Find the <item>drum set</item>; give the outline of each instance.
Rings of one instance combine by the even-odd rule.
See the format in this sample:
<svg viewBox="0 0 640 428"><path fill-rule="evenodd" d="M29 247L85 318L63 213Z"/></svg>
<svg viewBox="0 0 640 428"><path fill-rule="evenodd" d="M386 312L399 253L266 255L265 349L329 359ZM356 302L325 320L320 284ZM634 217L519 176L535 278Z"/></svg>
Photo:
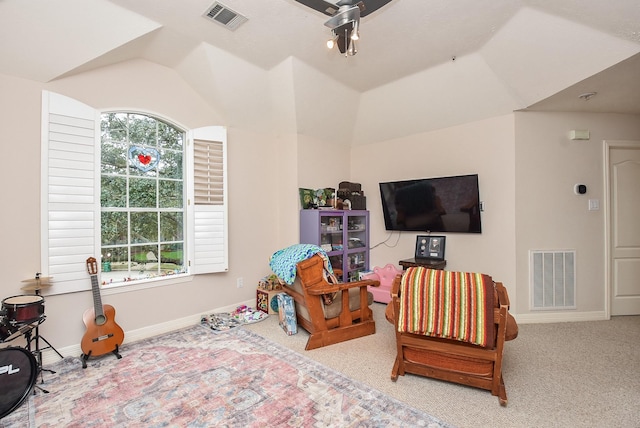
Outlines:
<svg viewBox="0 0 640 428"><path fill-rule="evenodd" d="M0 383L2 387L0 391L0 419L17 409L26 399L35 387L45 393L49 392L36 385L38 375L45 371L56 373L42 368L42 352L47 349L53 349L62 359L63 357L39 332L39 327L46 319L44 311L44 298L39 291L50 286L49 279L36 274L35 278L26 280L22 290L35 292L35 294L19 295L6 298L2 300L2 308L0 312L0 343L7 343L24 336L25 347L11 346L0 349ZM40 340L47 344L44 348L40 346Z"/></svg>

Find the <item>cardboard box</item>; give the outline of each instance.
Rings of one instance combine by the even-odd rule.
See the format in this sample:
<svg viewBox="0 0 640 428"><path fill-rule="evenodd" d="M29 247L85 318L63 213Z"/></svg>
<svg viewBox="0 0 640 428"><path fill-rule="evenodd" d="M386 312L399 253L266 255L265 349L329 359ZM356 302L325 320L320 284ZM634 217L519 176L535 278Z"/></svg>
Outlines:
<svg viewBox="0 0 640 428"><path fill-rule="evenodd" d="M256 304L256 309L262 312L269 314L274 314L278 313L278 302L276 296L282 292L282 290L269 290L257 289Z"/></svg>
<svg viewBox="0 0 640 428"><path fill-rule="evenodd" d="M292 297L285 293L279 293L277 295L279 319L279 324L288 335L292 335L297 333L297 324L295 306L294 301Z"/></svg>

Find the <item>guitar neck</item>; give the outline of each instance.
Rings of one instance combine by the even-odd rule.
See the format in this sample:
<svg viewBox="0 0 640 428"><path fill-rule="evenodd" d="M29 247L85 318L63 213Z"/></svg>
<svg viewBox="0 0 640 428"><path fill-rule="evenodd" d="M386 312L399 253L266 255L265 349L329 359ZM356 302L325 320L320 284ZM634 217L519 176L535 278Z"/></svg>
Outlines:
<svg viewBox="0 0 640 428"><path fill-rule="evenodd" d="M104 317L104 311L102 303L98 279L97 275L91 275L92 290L94 305L94 310L96 317Z"/></svg>

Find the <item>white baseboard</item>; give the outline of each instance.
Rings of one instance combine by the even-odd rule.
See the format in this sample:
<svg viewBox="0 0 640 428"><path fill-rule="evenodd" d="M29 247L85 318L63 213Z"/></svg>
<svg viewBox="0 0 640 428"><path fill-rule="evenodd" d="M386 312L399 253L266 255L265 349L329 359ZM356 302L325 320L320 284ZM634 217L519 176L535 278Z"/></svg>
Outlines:
<svg viewBox="0 0 640 428"><path fill-rule="evenodd" d="M547 323L570 322L591 321L608 320L609 318L604 311L586 312L549 312L541 311L541 312L522 314L512 314L519 324Z"/></svg>
<svg viewBox="0 0 640 428"><path fill-rule="evenodd" d="M130 331L125 332L125 337L123 345L131 343L148 338L164 334L200 323L202 316L213 313L226 312L231 312L241 305L255 307L255 299L244 302L214 309L200 313L158 324L153 325ZM79 357L83 354L79 343L77 344L57 349L63 357ZM60 360L60 357L51 349L46 349L42 356L43 366L52 364ZM122 354L126 356L126 347Z"/></svg>

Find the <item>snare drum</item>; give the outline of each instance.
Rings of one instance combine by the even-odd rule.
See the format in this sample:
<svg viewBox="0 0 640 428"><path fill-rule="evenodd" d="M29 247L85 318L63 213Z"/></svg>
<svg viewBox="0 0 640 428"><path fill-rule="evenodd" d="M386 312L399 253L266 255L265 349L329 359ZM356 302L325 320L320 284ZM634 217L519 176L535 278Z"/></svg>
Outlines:
<svg viewBox="0 0 640 428"><path fill-rule="evenodd" d="M17 409L29 395L36 383L38 372L37 362L32 353L21 348L13 347L0 349L0 383L2 387L0 390L0 419Z"/></svg>
<svg viewBox="0 0 640 428"><path fill-rule="evenodd" d="M28 324L37 320L44 314L44 297L37 295L19 295L6 298L2 301L2 307L5 312L6 321L11 324Z"/></svg>

